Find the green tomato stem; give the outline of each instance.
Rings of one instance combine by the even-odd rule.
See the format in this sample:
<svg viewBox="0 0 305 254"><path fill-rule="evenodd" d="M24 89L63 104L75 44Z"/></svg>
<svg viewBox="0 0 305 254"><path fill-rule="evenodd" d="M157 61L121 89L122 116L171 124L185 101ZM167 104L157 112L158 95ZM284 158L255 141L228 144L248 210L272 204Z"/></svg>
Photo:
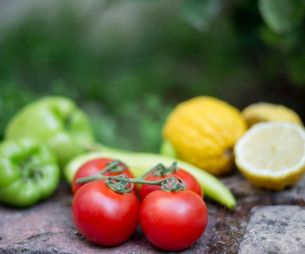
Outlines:
<svg viewBox="0 0 305 254"><path fill-rule="evenodd" d="M121 172L123 171L125 167L123 165L122 167L122 162L118 160L115 160L110 163L98 173L101 175L103 175L108 172Z"/></svg>
<svg viewBox="0 0 305 254"><path fill-rule="evenodd" d="M81 184L86 183L97 180L101 179L105 180L109 179L114 180L118 180L116 181L122 180L122 175L114 176L105 176L100 173L99 173L96 175L90 176L81 178L76 181L77 184ZM168 179L170 178L166 178L154 181L145 180L141 178L129 178L126 176L127 177L123 180L129 183L140 184L159 185L160 185Z"/></svg>
<svg viewBox="0 0 305 254"><path fill-rule="evenodd" d="M77 180L76 183L80 184L102 179L104 180L108 187L112 188L111 189L120 193L125 193L129 192L133 189L133 185L136 184L159 185L160 185L162 190L169 191L180 191L185 189L185 186L182 180L177 178L173 176L153 181L145 180L142 178L130 178L123 174L116 176L106 176L100 173L97 174L93 176L85 177L84 177ZM129 185L132 184L131 186Z"/></svg>

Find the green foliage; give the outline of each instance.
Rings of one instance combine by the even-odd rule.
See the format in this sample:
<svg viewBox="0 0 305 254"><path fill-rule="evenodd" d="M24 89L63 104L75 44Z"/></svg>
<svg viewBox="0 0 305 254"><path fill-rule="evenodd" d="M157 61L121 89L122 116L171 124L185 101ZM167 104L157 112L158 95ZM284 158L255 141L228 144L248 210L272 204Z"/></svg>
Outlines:
<svg viewBox="0 0 305 254"><path fill-rule="evenodd" d="M34 99L35 99L35 94L34 96L32 92L25 88L20 85L20 87L19 87L15 84L17 83L0 80L0 115L0 139L4 138L3 137L4 131L6 124L11 118L16 111L20 108Z"/></svg>
<svg viewBox="0 0 305 254"><path fill-rule="evenodd" d="M265 21L268 26L276 32L281 33L289 32L300 24L304 16L305 6L305 2L302 0L259 0L259 6L261 14Z"/></svg>
<svg viewBox="0 0 305 254"><path fill-rule="evenodd" d="M221 10L222 6L222 0L183 0L182 2L181 9L181 13L184 18L192 25L199 30L203 31L208 30L211 24L218 16Z"/></svg>
<svg viewBox="0 0 305 254"><path fill-rule="evenodd" d="M290 55L288 60L287 63L289 74L291 78L295 84L301 87L304 85L305 81L305 51L302 51L301 54L294 54Z"/></svg>
<svg viewBox="0 0 305 254"><path fill-rule="evenodd" d="M107 1L106 6L97 0L87 4L87 11L79 11L75 1L65 1L55 9L52 17L34 11L8 30L0 31L0 135L3 135L5 125L12 115L27 103L41 96L52 94L64 95L76 100L89 114L98 140L105 144L122 148L149 151L158 151L161 140L161 129L168 113L179 101L198 95L207 94L219 97L239 106L244 106L251 102L264 99L287 104L301 111L305 106L303 97L294 95L303 94L305 85L305 62L303 6L300 1L264 0L259 2L255 0L207 0L201 1L197 0L115 1Z"/></svg>

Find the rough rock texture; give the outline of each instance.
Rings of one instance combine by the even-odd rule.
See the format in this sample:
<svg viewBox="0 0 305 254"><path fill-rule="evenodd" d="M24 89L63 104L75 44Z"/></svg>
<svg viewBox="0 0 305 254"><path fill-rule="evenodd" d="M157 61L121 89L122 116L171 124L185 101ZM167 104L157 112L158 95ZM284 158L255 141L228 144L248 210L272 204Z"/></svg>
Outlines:
<svg viewBox="0 0 305 254"><path fill-rule="evenodd" d="M300 254L305 252L305 208L297 206L288 206L267 206L260 208L254 208L249 222L247 226L246 233L239 247L239 254L262 254L267 253Z"/></svg>
<svg viewBox="0 0 305 254"><path fill-rule="evenodd" d="M76 231L72 221L70 212L71 196L70 191L67 185L62 184L56 195L51 199L33 207L25 210L21 210L0 206L0 253L58 253L62 254L67 253L87 253L85 254L106 253L116 254L120 253L129 254L159 253L159 251L152 247L147 241L139 230L135 233L133 237L123 245L113 248L104 248L92 244L83 239ZM295 205L293 209L303 210L305 194L305 179L293 188L287 189L281 192L270 192L256 189L251 186L237 171L233 175L223 178L224 183L232 190L238 201L237 209L233 212L207 200L207 204L209 209L209 222L206 232L197 243L191 248L179 253L237 253L238 249L242 253L251 253L249 252L242 252L246 242L250 246L252 227L255 231L255 226L254 219L259 220L260 212L266 206L270 207L277 205ZM285 237L293 242L297 241L299 247L305 254L305 241L304 236L292 236L292 234L286 234ZM279 220L274 216L274 221L270 220L270 232L274 229L275 231L266 236L266 242L273 235L278 233L276 225L280 224L282 219L278 216ZM280 247L280 241L276 241L272 245L265 247L265 253L274 253L273 251ZM284 206L280 206L287 212L287 216L294 217L294 212ZM300 217L300 224L305 222L305 217ZM283 223L281 230L288 230ZM274 213L276 213L279 208L275 206ZM262 207L256 210L251 210L255 207ZM264 220L261 221L263 227ZM305 228L303 223L304 233Z"/></svg>

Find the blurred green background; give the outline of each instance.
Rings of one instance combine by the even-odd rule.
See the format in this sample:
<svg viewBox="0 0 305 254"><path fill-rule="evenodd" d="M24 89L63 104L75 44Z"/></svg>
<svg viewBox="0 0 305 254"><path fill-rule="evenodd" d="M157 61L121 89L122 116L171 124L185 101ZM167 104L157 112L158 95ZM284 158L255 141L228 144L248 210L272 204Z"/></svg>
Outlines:
<svg viewBox="0 0 305 254"><path fill-rule="evenodd" d="M1 0L0 5L0 132L1 138L6 124L13 114L28 102L45 95L63 95L75 99L89 114L98 140L105 144L128 149L148 151L157 151L161 140L161 129L168 112L180 101L198 95L212 95L228 101L241 109L248 104L259 101L266 101L284 104L296 110L304 120L305 106L305 22L304 18L305 2L301 0L154 0L111 0L64 1L58 0Z"/></svg>

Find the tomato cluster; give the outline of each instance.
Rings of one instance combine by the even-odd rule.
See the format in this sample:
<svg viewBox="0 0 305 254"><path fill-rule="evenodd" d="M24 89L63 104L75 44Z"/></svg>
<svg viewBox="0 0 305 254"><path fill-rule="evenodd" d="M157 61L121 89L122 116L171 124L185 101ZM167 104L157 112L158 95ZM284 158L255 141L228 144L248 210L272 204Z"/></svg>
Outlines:
<svg viewBox="0 0 305 254"><path fill-rule="evenodd" d="M161 171L159 166L152 170L144 177L139 180L135 179L131 180L132 174L125 164L104 158L100 158L88 162L82 166L74 177L72 189L75 194L72 205L72 212L75 224L79 232L92 242L105 246L115 246L121 244L130 238L139 224L148 240L156 247L163 250L175 251L184 249L189 247L198 240L205 230L208 219L208 210L202 198L201 188L195 178L185 171L174 166L170 171L162 166ZM94 175L107 175L103 178L79 185L80 179L89 179ZM133 187L133 183L141 182L140 192L141 204ZM165 188L172 188L176 184L182 186L186 189L172 191ZM121 192L122 187L127 186L127 181L130 187ZM155 183L166 183L161 187Z"/></svg>

